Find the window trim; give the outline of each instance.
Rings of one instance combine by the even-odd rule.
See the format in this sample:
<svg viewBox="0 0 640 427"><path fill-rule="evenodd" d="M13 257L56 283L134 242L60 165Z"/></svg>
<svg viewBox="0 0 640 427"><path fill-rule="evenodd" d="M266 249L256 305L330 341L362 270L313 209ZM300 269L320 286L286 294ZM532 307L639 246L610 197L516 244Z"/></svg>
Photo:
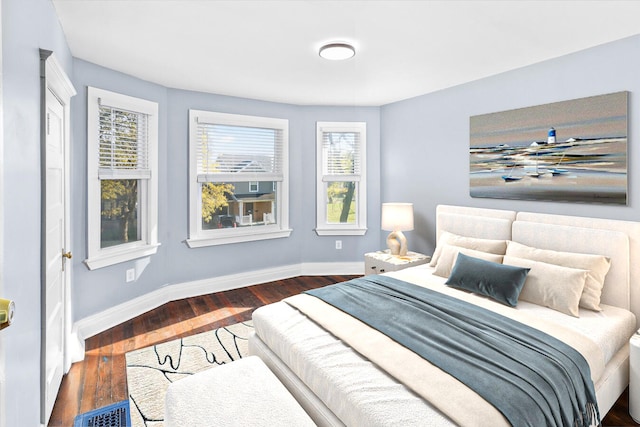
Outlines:
<svg viewBox="0 0 640 427"><path fill-rule="evenodd" d="M87 87L87 193L88 211L87 226L88 256L84 263L92 270L155 254L160 245L158 238L158 103L92 87ZM105 248L100 247L101 237L100 233L101 187L99 176L99 103L101 99L104 104L148 115L148 165L150 172L150 179L141 179L141 200L139 210L141 240L134 242L117 245Z"/></svg>
<svg viewBox="0 0 640 427"><path fill-rule="evenodd" d="M316 156L317 164L316 191L317 199L316 204L317 208L316 219L316 233L320 236L343 235L364 235L367 230L367 204L366 143L366 122L316 122ZM360 176L357 187L357 205L356 220L355 224L329 224L327 221L327 207L325 195L325 181L323 171L324 160L322 147L323 143L323 134L327 132L356 132L360 134Z"/></svg>
<svg viewBox="0 0 640 427"><path fill-rule="evenodd" d="M233 114L189 109L189 237L185 240L189 248L194 248L289 237L292 231L289 226L289 167L288 154L289 124L287 119L283 119ZM208 123L225 124L238 126L259 127L278 129L282 130L282 181L274 182L277 194L276 207L276 224L225 229L207 230L202 230L202 211L201 186L198 182L197 159L197 124L199 119Z"/></svg>

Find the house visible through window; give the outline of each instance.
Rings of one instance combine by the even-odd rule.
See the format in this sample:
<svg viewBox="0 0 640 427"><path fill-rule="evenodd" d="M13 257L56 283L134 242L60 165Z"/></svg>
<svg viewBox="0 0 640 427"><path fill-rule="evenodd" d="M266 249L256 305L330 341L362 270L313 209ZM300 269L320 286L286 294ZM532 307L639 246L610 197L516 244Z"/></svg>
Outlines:
<svg viewBox="0 0 640 427"><path fill-rule="evenodd" d="M156 103L90 87L88 91L88 214L88 229L89 257L86 262L91 269L114 264L154 253L157 249L157 115L158 108Z"/></svg>
<svg viewBox="0 0 640 427"><path fill-rule="evenodd" d="M191 209L189 246L194 247L289 236L290 232L288 228L288 124L287 120L190 110L190 117L190 203Z"/></svg>
<svg viewBox="0 0 640 427"><path fill-rule="evenodd" d="M366 233L366 169L365 165L366 129L366 124L359 122L317 122L317 221L316 232L320 235L360 235Z"/></svg>

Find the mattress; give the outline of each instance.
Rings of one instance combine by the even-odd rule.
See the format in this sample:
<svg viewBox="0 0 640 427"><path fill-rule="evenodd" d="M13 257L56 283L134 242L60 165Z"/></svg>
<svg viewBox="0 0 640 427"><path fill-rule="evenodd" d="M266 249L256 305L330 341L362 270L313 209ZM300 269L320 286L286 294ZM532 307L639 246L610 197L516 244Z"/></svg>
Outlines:
<svg viewBox="0 0 640 427"><path fill-rule="evenodd" d="M253 316L256 334L316 395L346 425L386 426L391 425L450 426L454 424L429 403L420 398L410 390L285 302L280 302L257 309ZM519 302L517 310L522 310L551 322L556 322L592 339L602 351L606 364L626 343L635 330L635 316L626 310L604 305L602 313L580 310L580 318L574 318L534 304ZM387 274L420 285L426 281L444 283L444 279L430 275L433 269L425 265Z"/></svg>

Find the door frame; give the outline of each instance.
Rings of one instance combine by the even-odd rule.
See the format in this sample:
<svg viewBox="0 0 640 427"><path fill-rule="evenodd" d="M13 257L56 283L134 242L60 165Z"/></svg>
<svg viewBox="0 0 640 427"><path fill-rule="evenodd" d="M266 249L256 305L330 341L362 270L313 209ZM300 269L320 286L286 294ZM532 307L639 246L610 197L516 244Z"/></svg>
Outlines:
<svg viewBox="0 0 640 427"><path fill-rule="evenodd" d="M47 411L46 404L46 314L46 234L44 230L46 222L46 187L46 169L47 165L46 150L47 124L47 106L46 99L47 91L51 91L58 99L64 108L64 167L65 171L64 182L64 250L70 250L71 241L70 224L70 148L71 144L70 107L70 100L77 93L70 80L60 65L52 51L40 49L41 107L41 238L41 369L40 405L41 409L41 423L46 424L50 415ZM68 372L71 365L70 350L71 320L70 289L72 265L68 262L68 266L63 272L64 302L63 365L64 373Z"/></svg>
<svg viewBox="0 0 640 427"><path fill-rule="evenodd" d="M4 95L2 82L3 78L2 43L2 3L0 0L0 230L4 230L4 161L4 140L3 117L3 99ZM0 332L0 427L6 427L6 393L5 380L5 352L2 339L2 335ZM4 233L0 233L0 297L3 297L4 258L3 247L4 249Z"/></svg>

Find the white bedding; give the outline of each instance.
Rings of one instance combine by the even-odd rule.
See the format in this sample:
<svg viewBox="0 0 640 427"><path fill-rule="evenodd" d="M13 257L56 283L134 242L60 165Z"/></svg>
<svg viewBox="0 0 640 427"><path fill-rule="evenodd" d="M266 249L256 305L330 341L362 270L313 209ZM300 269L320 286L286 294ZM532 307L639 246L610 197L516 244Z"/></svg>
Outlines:
<svg viewBox="0 0 640 427"><path fill-rule="evenodd" d="M281 302L257 309L253 317L257 336L323 401L325 405L347 425L396 425L447 426L454 425L430 405L337 339L286 303ZM580 318L576 318L533 304L520 301L516 309L531 313L548 321L560 323L593 340L602 351L605 364L628 342L628 337L635 331L636 318L629 311L606 305L601 313L580 310ZM430 275L433 269L425 265L388 274L400 279L418 284L428 281L443 283L445 279Z"/></svg>
<svg viewBox="0 0 640 427"><path fill-rule="evenodd" d="M519 301L515 310L522 310L549 321L558 323L570 328L583 335L595 342L604 354L604 364L608 363L618 350L624 345L628 343L629 338L636 330L636 318L630 311L609 305L602 304L603 311L599 312L580 308L579 313L579 318L573 317L554 310L524 301ZM430 274L434 270L427 266L418 266L413 268L387 274L387 275L419 285L425 281L444 283L447 279Z"/></svg>
<svg viewBox="0 0 640 427"><path fill-rule="evenodd" d="M314 393L346 426L450 426L454 425L429 404L392 378L295 309L283 301L257 309L253 317L256 333L260 338Z"/></svg>

